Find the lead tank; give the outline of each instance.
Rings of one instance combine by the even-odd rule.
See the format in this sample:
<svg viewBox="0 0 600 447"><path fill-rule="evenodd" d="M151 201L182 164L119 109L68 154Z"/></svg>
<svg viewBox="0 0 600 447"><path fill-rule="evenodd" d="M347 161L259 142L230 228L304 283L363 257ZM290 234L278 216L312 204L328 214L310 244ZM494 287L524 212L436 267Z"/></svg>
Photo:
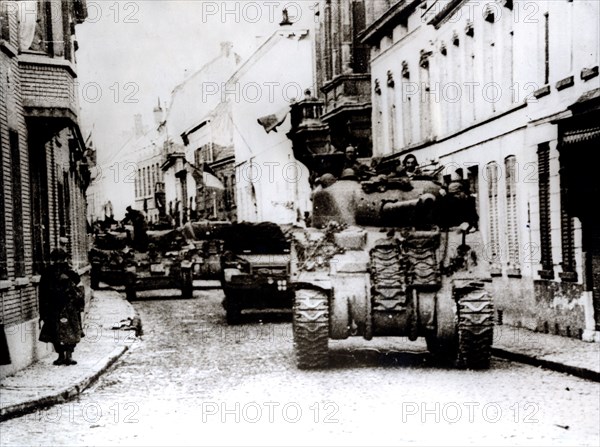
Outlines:
<svg viewBox="0 0 600 447"><path fill-rule="evenodd" d="M310 227L293 232L291 273L290 281L295 290L293 313L294 348L297 366L304 369L325 367L328 363L328 340L360 336L367 340L380 336L401 336L413 340L424 337L430 352L439 360L461 368L484 369L489 367L493 334L493 301L485 286L491 279L484 265L483 247L474 200L458 181L445 187L430 177L399 177L379 176L367 181L344 179L325 187L320 186L313 194L313 213Z"/></svg>

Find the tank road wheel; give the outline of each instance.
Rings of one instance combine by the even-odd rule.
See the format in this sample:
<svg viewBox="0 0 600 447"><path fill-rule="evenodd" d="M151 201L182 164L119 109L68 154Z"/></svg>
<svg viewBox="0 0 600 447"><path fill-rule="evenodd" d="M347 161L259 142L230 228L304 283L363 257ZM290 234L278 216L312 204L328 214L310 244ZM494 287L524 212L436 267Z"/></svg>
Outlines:
<svg viewBox="0 0 600 447"><path fill-rule="evenodd" d="M328 298L324 292L311 289L300 289L295 292L293 311L293 327L294 345L297 367L301 369L314 369L328 366L329 311Z"/></svg>
<svg viewBox="0 0 600 447"><path fill-rule="evenodd" d="M450 290L443 290L435 297L435 329L428 331L425 337L428 349L437 365L445 367L453 367L456 365L458 356L457 329L457 304L453 298Z"/></svg>
<svg viewBox="0 0 600 447"><path fill-rule="evenodd" d="M487 291L481 287L474 286L455 290L457 301L458 333L458 367L473 369L489 369L491 354L491 349L493 341L493 303L491 297Z"/></svg>

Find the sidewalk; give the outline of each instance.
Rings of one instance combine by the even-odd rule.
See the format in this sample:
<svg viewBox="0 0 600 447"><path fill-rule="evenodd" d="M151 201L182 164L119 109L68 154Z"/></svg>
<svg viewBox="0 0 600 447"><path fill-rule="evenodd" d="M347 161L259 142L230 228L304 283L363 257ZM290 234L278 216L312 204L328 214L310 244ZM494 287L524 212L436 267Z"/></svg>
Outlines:
<svg viewBox="0 0 600 447"><path fill-rule="evenodd" d="M66 401L80 393L91 384L121 356L135 340L135 330L114 330L113 327L123 320L134 317L134 309L118 292L110 290L95 291L86 320L86 336L77 347L74 356L79 363L74 366L53 366L52 362L56 356L51 355L12 376L5 378L0 386L0 421L29 412L40 407L47 406ZM533 332L525 329L503 325L494 327L493 355L515 361L545 368L600 382L600 343L589 343L560 336Z"/></svg>
<svg viewBox="0 0 600 447"><path fill-rule="evenodd" d="M77 395L89 386L123 354L136 339L135 330L115 330L111 327L120 326L121 321L136 316L133 307L118 292L111 290L95 291L84 322L85 336L75 349L73 357L79 364L71 366L56 366L51 363L57 358L53 353L11 376L4 378L0 386L0 421L29 412L38 408L66 401Z"/></svg>
<svg viewBox="0 0 600 447"><path fill-rule="evenodd" d="M533 332L526 329L501 325L494 328L494 339L492 352L494 356L501 357L511 360L574 375L586 379L600 382L600 343L591 343L571 338L548 334Z"/></svg>

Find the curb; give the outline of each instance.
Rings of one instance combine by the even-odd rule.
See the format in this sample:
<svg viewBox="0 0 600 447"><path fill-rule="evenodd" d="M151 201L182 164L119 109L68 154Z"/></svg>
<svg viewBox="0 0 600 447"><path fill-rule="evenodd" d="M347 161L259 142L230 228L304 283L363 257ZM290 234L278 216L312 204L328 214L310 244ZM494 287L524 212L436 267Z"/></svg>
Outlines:
<svg viewBox="0 0 600 447"><path fill-rule="evenodd" d="M33 400L10 406L0 409L0 421L4 421L30 412L34 410L66 402L81 393L91 385L119 359L130 347L125 345L116 348L107 356L103 366L101 368L77 383L61 390L54 392L54 394L46 396Z"/></svg>
<svg viewBox="0 0 600 447"><path fill-rule="evenodd" d="M547 360L521 353L509 351L501 348L492 348L492 354L498 357L538 367L541 367L558 372L570 374L590 381L600 382L600 374L599 372L584 368L560 363L555 361Z"/></svg>

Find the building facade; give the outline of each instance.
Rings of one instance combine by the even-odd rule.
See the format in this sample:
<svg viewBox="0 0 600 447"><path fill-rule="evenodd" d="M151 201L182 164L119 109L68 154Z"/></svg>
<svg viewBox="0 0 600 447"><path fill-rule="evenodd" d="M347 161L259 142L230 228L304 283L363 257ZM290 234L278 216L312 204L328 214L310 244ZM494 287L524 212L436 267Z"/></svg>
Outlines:
<svg viewBox="0 0 600 447"><path fill-rule="evenodd" d="M359 38L371 17L381 5L387 4L385 0L326 0L319 2L316 17L315 57L316 75L316 88L313 94L324 103L321 119L328 126L331 145L343 152L348 145L354 145L360 158L371 156L371 106L369 60L369 48Z"/></svg>
<svg viewBox="0 0 600 447"><path fill-rule="evenodd" d="M66 248L74 268L85 277L88 266L88 244L85 191L89 182L89 173L84 142L78 124L78 105L76 85L75 56L77 45L74 34L75 25L85 20L87 14L85 1L59 1L51 4L41 0L37 2L0 1L0 12L0 161L0 321L8 339L10 363L0 367L0 378L12 373L53 351L48 345L39 343L37 286L41 272L48 262L51 250L58 247Z"/></svg>
<svg viewBox="0 0 600 447"><path fill-rule="evenodd" d="M235 53L230 42L221 42L219 55L201 68L173 90L166 119L167 139L163 149L163 163L161 167L164 173L164 183L167 206L177 225L189 220L211 219L216 220L230 220L236 218L236 212L234 191L235 183L231 117L229 108L223 105L223 88L227 80L241 63L240 56Z"/></svg>
<svg viewBox="0 0 600 447"><path fill-rule="evenodd" d="M193 159L193 168L190 173L195 183L195 203L190 203L189 207L194 209L194 217L198 220L208 219L233 221L237 220L237 208L235 198L235 157L233 145L233 124L231 114L231 103L223 102L216 106L214 110L196 125L182 134L185 147L186 160Z"/></svg>
<svg viewBox="0 0 600 447"><path fill-rule="evenodd" d="M164 114L159 102L154 109L154 125L152 129L143 133L134 142L131 149L133 167L135 174L129 176L133 181L135 199L133 208L143 211L149 224L154 225L159 223L159 217L166 212L166 207L162 198L164 193L164 179L161 167L163 160L163 153L166 136L166 130L163 119ZM138 114L135 119L140 119Z"/></svg>
<svg viewBox="0 0 600 447"><path fill-rule="evenodd" d="M225 85L225 100L230 104L233 127L233 145L235 152L235 160L237 217L238 221L259 222L267 221L282 224L299 223L310 208L309 174L306 166L295 158L292 143L287 134L291 129L290 108L292 103L303 98L305 90L314 84L312 64L304 62L313 60L313 33L307 28L293 25L284 21L235 72Z"/></svg>
<svg viewBox="0 0 600 447"><path fill-rule="evenodd" d="M588 211L599 184L591 160L592 149L600 142L598 55L600 5L597 1L563 0L528 2L504 0L490 2L402 0L394 3L373 20L362 34L362 41L371 47L373 154L388 159L396 159L411 151L421 163L440 163L448 179L454 176L468 181L477 197L487 256L499 316L505 323L572 337L597 340L600 327L599 260L599 226Z"/></svg>

